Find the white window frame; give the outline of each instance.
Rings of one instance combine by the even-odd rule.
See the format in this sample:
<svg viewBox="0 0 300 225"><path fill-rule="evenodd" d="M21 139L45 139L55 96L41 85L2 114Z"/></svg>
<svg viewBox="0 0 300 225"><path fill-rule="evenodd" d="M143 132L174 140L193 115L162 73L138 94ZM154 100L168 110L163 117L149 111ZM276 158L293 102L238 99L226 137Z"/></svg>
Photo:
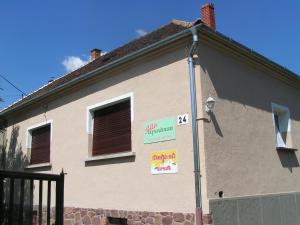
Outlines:
<svg viewBox="0 0 300 225"><path fill-rule="evenodd" d="M87 134L93 134L94 116L94 112L102 108L105 108L111 105L112 105L128 100L130 100L131 122L132 123L134 119L134 97L132 92L112 98L95 104L87 107L87 109L86 130Z"/></svg>
<svg viewBox="0 0 300 225"><path fill-rule="evenodd" d="M280 105L276 103L271 103L272 111L272 119L275 132L276 140L276 146L279 147L284 147L284 148L288 147L286 142L283 140L281 132L285 132L288 134L291 130L291 125L290 112L288 107ZM280 130L279 131L276 125L275 118L275 116L276 114L280 116L279 119L279 126ZM281 114L282 116L279 115Z"/></svg>
<svg viewBox="0 0 300 225"><path fill-rule="evenodd" d="M46 164L44 165L46 166L51 165L51 151L52 143L53 125L53 121L51 120L47 120L47 121L37 124L34 125L27 128L26 135L26 148L30 150L31 152L32 142L32 132L33 130L41 128L45 126L50 125L50 161L49 163L37 164L29 165L28 168L34 167L42 165Z"/></svg>

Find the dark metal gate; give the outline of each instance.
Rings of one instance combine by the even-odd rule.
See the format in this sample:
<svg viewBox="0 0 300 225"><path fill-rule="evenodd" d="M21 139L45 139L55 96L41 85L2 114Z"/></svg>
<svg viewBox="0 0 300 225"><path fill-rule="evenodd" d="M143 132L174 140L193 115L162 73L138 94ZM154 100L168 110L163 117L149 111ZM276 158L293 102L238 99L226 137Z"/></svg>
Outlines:
<svg viewBox="0 0 300 225"><path fill-rule="evenodd" d="M36 173L6 171L0 171L0 225L32 225L36 224L40 225L45 224L50 225L51 219L55 218L55 225L63 225L64 209L64 174L63 172L59 175ZM55 192L55 210L51 216L51 201L53 194L52 192ZM43 207L43 195L47 202L46 207ZM38 197L38 202L35 206L34 197ZM46 189L42 187L47 183L47 192L43 193ZM35 190L36 185L39 187Z"/></svg>

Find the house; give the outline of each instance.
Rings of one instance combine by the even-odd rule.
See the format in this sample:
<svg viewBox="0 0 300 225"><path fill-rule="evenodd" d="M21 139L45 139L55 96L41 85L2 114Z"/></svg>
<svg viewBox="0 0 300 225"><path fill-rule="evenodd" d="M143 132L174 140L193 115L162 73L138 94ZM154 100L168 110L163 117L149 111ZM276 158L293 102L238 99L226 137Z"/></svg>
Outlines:
<svg viewBox="0 0 300 225"><path fill-rule="evenodd" d="M207 4L201 7L202 18L193 22L174 21L148 34L102 56L99 49L92 50L92 62L47 84L31 94L1 111L2 123L6 125L6 137L10 143L12 134L21 151L26 155L29 165L25 165L25 170L58 173L63 169L67 174L65 181L65 224L106 224L126 224L185 225L198 224L233 225L255 224L274 225L300 224L300 170L299 166L300 130L300 79L297 75L216 31L213 4Z"/></svg>

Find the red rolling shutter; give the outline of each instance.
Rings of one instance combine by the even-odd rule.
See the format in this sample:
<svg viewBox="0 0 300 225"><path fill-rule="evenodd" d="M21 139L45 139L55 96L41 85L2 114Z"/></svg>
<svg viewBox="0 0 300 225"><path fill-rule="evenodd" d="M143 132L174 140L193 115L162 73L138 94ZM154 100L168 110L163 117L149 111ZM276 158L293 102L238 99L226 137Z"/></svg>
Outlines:
<svg viewBox="0 0 300 225"><path fill-rule="evenodd" d="M48 125L43 127L35 129L32 132L31 154L31 164L35 164L44 163L50 162L50 135L51 127L52 126Z"/></svg>
<svg viewBox="0 0 300 225"><path fill-rule="evenodd" d="M98 155L129 151L131 151L131 119L130 104L130 100L128 100L123 102L112 105L96 111L94 113L94 118L93 141L93 147L92 152L93 156Z"/></svg>

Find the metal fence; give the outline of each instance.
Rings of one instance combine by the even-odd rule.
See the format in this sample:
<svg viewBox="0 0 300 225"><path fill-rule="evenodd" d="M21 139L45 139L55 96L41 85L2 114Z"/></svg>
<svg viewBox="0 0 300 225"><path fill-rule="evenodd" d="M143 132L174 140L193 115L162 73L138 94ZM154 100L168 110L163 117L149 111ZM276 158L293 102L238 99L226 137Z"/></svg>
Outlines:
<svg viewBox="0 0 300 225"><path fill-rule="evenodd" d="M58 175L38 173L17 172L11 171L0 171L0 225L24 225L22 224L31 225L36 224L40 225L44 224L51 225L53 224L53 218L55 218L54 223L56 225L63 225L64 201L64 175L63 171ZM51 214L52 209L51 205L55 207L55 216ZM51 200L54 193L55 195L55 203L51 204ZM43 205L43 195L46 200L46 209ZM38 197L38 202L35 206L34 199L34 198ZM44 184L47 184L47 190L45 193L46 188L43 188ZM34 214L34 208L37 208L35 216ZM36 197L34 193L38 193Z"/></svg>

